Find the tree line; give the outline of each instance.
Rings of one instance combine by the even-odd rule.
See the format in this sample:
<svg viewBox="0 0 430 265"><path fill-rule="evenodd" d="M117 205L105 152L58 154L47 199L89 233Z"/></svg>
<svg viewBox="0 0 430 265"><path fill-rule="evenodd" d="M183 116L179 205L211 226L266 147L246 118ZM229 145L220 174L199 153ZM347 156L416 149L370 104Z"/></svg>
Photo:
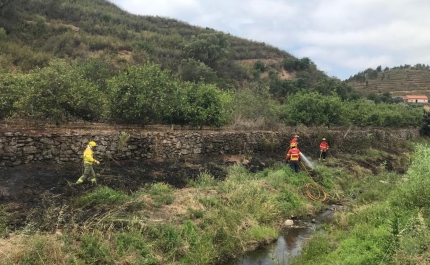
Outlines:
<svg viewBox="0 0 430 265"><path fill-rule="evenodd" d="M423 116L422 109L407 105L382 102L378 104L371 100L349 97L347 86L339 80L325 79L318 82L310 89L301 88L298 83L290 80L289 89L283 92L284 102L280 102L270 91L270 77L267 83L257 80L241 90L221 90L214 84L198 81L194 82L188 81L155 63L148 63L138 66L130 66L123 70L117 72L100 58L70 63L64 60L53 61L47 67L34 69L28 72L6 71L2 70L0 74L0 119L19 118L47 119L58 123L76 120L107 122L116 122L141 125L154 124L170 124L219 127L231 124L238 116L251 121L261 118L290 125L302 124L308 126L323 125L394 126L399 127L420 126Z"/></svg>

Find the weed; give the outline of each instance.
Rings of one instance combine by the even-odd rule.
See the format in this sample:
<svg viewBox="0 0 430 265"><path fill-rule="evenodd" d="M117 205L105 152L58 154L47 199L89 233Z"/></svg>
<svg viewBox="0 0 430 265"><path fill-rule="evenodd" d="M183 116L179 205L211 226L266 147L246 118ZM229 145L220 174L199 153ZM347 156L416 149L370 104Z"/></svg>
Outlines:
<svg viewBox="0 0 430 265"><path fill-rule="evenodd" d="M172 204L174 200L174 197L172 193L173 189L170 185L163 183L159 182L161 183L155 183L149 188L148 195L149 193L154 201L154 206L158 208L164 205Z"/></svg>
<svg viewBox="0 0 430 265"><path fill-rule="evenodd" d="M10 215L11 214L7 213L3 206L1 207L0 208L0 238L2 238L6 237L9 233L10 232L8 226L8 219Z"/></svg>
<svg viewBox="0 0 430 265"><path fill-rule="evenodd" d="M195 219L201 219L204 215L204 211L199 209L196 209L188 208L188 211L190 215L190 218Z"/></svg>
<svg viewBox="0 0 430 265"><path fill-rule="evenodd" d="M74 202L75 207L81 207L92 204L96 205L101 204L117 204L125 201L130 198L129 197L129 196L120 191L117 191L112 189L108 187L102 186L104 187L100 187L93 191L89 193L83 195L76 199L75 204Z"/></svg>
<svg viewBox="0 0 430 265"><path fill-rule="evenodd" d="M211 174L207 172L202 172L204 173L200 173L196 180L191 180L189 183L191 187L200 188L204 188L213 187L217 185L217 182Z"/></svg>
<svg viewBox="0 0 430 265"><path fill-rule="evenodd" d="M130 134L127 133L122 131L119 136L118 146L118 150L123 150L123 149L126 145L130 137Z"/></svg>
<svg viewBox="0 0 430 265"><path fill-rule="evenodd" d="M111 252L108 246L106 241L99 235L95 234L95 235L86 234L81 237L81 247L78 256L87 264L111 264L114 262L111 258Z"/></svg>

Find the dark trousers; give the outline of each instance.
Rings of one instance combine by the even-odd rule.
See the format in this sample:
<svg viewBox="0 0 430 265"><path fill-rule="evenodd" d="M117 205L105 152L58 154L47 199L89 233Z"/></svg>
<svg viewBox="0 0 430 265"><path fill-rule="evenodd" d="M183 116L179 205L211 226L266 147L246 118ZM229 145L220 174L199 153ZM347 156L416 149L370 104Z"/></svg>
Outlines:
<svg viewBox="0 0 430 265"><path fill-rule="evenodd" d="M293 168L291 169L297 173L298 171L299 173L299 161L290 161L290 167Z"/></svg>
<svg viewBox="0 0 430 265"><path fill-rule="evenodd" d="M321 154L321 158L325 160L326 159L327 151L322 151Z"/></svg>

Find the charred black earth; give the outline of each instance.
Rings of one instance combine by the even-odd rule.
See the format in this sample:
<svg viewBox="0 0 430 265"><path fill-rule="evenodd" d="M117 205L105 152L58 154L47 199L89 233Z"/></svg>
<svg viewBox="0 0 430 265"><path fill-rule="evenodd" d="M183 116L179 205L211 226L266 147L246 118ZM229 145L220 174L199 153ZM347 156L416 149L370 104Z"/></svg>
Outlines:
<svg viewBox="0 0 430 265"><path fill-rule="evenodd" d="M8 216L8 224L11 229L20 228L37 219L38 213L49 207L66 205L79 195L97 188L89 183L85 183L81 185L73 185L81 175L83 169L81 163L44 163L40 162L16 167L0 168L0 207ZM175 159L106 161L94 166L96 172L98 185L107 186L116 190L120 190L129 194L148 184L162 182L169 184L177 188L184 188L190 180L194 179L204 172L210 173L215 179L224 179L227 174L227 166L238 163L243 165L253 172L258 171L283 160L284 154L254 154L248 157L233 155L199 156ZM50 231L53 227L45 228Z"/></svg>

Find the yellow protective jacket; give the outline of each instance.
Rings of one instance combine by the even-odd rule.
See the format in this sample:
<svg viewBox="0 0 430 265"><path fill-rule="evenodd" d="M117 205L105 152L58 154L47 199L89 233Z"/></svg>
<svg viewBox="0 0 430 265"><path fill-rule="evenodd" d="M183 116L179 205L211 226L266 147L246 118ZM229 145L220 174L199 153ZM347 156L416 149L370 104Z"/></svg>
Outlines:
<svg viewBox="0 0 430 265"><path fill-rule="evenodd" d="M98 162L97 160L93 158L93 153L92 149L88 146L85 150L83 154L83 159L84 163L86 163L92 165L94 163Z"/></svg>

